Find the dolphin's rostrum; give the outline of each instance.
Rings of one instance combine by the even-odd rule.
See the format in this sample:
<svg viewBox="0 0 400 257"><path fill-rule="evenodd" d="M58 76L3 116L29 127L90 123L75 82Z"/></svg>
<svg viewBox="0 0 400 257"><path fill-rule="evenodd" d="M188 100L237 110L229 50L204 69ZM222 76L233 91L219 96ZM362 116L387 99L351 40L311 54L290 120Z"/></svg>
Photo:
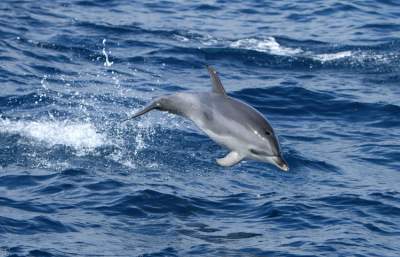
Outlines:
<svg viewBox="0 0 400 257"><path fill-rule="evenodd" d="M236 164L245 158L271 163L285 171L290 170L282 155L278 140L271 126L262 114L247 104L237 99L231 97L227 95L223 86L215 69L207 66L212 82L212 92L204 92L180 93L162 96L158 98L146 107L129 118L130 119L137 117L155 109L165 111L185 117L191 120L214 141L220 145L227 147L231 151L224 157L216 160L219 165L224 166L231 166Z"/></svg>

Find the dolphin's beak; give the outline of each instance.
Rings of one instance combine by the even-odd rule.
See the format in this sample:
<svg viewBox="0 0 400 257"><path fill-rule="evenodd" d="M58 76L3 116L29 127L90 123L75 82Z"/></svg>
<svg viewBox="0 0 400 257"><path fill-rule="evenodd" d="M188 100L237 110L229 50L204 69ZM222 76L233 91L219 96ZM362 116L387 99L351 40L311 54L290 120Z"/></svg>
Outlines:
<svg viewBox="0 0 400 257"><path fill-rule="evenodd" d="M289 169L289 167L286 161L280 156L276 156L272 158L275 165L280 168L280 169L284 171L288 171Z"/></svg>

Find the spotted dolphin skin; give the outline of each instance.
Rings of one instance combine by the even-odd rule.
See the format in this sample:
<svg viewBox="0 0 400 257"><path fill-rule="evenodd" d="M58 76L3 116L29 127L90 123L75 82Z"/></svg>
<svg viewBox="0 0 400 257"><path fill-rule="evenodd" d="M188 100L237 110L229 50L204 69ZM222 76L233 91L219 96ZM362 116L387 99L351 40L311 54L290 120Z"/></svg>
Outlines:
<svg viewBox="0 0 400 257"><path fill-rule="evenodd" d="M278 140L272 127L262 114L252 107L241 101L227 95L215 69L211 67L207 67L209 73L211 78L213 88L211 92L187 92L170 95L161 96L128 119L135 118L152 110L166 111L178 115L185 117L191 120L214 141L220 145L229 149L230 151L225 157L217 159L217 163L222 166L233 166L246 158L274 164L282 170L288 171L289 167L282 155Z"/></svg>

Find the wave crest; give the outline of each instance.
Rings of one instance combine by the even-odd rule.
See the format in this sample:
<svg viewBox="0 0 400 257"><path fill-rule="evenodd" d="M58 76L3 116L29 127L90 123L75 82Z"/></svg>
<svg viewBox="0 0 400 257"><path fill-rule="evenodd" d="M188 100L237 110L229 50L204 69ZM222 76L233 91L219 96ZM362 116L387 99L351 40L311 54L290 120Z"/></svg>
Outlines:
<svg viewBox="0 0 400 257"><path fill-rule="evenodd" d="M107 144L107 140L106 136L98 132L94 124L88 123L65 121L14 121L7 119L2 119L0 122L0 133L7 133L17 134L39 141L44 142L50 146L59 145L65 145L73 148L77 150L84 149L93 149L101 146Z"/></svg>
<svg viewBox="0 0 400 257"><path fill-rule="evenodd" d="M230 47L251 50L255 50L255 51L271 53L271 54L289 56L299 54L303 52L303 50L299 48L295 48L285 47L279 44L274 37L269 37L265 39L258 39L252 38L242 39L235 41L230 44Z"/></svg>

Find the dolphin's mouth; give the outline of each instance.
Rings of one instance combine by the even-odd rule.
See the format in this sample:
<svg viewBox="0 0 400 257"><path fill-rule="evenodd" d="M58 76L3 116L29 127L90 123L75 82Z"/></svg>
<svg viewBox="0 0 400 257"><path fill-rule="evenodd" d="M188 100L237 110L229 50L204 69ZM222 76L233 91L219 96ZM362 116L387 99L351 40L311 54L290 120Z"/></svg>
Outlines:
<svg viewBox="0 0 400 257"><path fill-rule="evenodd" d="M289 169L289 167L286 161L280 156L276 156L272 158L274 162L274 164L282 170L284 171L288 171Z"/></svg>
<svg viewBox="0 0 400 257"><path fill-rule="evenodd" d="M267 161L268 162L272 163L282 170L284 171L288 171L289 169L289 167L287 163L283 158L281 155L276 156L272 156L268 155L268 153L263 151L252 149L248 150L254 155L253 158L257 160Z"/></svg>
<svg viewBox="0 0 400 257"><path fill-rule="evenodd" d="M255 155L262 156L267 156L270 155L266 152L258 150L252 149L248 150L253 154Z"/></svg>

